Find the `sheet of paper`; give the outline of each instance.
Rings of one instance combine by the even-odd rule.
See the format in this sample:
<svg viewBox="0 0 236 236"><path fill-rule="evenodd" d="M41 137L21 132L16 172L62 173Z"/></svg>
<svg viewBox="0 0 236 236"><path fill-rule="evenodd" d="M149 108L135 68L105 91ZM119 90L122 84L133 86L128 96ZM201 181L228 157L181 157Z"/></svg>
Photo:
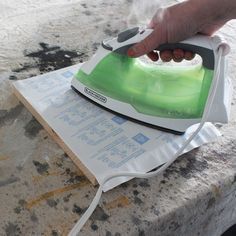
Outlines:
<svg viewBox="0 0 236 236"><path fill-rule="evenodd" d="M19 91L57 134L64 141L96 178L100 184L104 177L113 173L126 171L135 172L147 172L164 163L169 160L183 143L195 129L196 127L191 127L183 136L175 135L149 128L122 118L99 107L88 101L71 89L71 80L74 74L79 69L80 65L70 67L21 81L16 81L15 86ZM206 123L204 127L194 140L184 152L186 152L207 142L213 141L220 135L219 131L210 123ZM104 189L106 191L130 179L125 177L121 177L112 180L107 183Z"/></svg>

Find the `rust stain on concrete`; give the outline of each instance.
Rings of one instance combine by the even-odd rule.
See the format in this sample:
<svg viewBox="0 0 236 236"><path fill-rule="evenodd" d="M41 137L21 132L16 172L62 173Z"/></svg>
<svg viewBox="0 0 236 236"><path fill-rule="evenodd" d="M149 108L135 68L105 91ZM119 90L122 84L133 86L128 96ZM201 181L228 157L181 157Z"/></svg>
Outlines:
<svg viewBox="0 0 236 236"><path fill-rule="evenodd" d="M89 184L91 183L87 180L85 180L79 183L67 186L60 188L44 193L40 195L34 199L27 201L26 206L27 209L30 209L41 202L49 198L53 197L57 195L59 195L65 192L67 192L74 189L80 188Z"/></svg>
<svg viewBox="0 0 236 236"><path fill-rule="evenodd" d="M0 154L0 161L8 160L10 158L7 156L1 156Z"/></svg>
<svg viewBox="0 0 236 236"><path fill-rule="evenodd" d="M126 206L130 205L130 201L127 196L122 195L110 202L105 204L105 208L108 209L113 209L119 207L128 207Z"/></svg>
<svg viewBox="0 0 236 236"><path fill-rule="evenodd" d="M56 172L50 172L44 175L37 175L32 177L33 181L33 183L35 183L39 182L45 178L51 176L57 176L61 175L61 173L54 171Z"/></svg>
<svg viewBox="0 0 236 236"><path fill-rule="evenodd" d="M220 197L221 196L221 192L219 187L217 185L213 184L211 185L213 192L213 193L215 196L216 197Z"/></svg>

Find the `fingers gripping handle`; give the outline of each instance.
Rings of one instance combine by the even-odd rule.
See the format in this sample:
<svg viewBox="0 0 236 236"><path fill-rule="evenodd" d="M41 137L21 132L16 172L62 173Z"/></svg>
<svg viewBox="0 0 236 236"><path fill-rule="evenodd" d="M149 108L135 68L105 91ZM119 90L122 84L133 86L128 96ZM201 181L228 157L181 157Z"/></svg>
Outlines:
<svg viewBox="0 0 236 236"><path fill-rule="evenodd" d="M203 62L203 66L209 69L214 70L215 64L217 60L218 51L220 47L222 48L223 52L223 56L228 54L230 50L229 46L223 39L218 36L211 37L202 35L196 35L186 40L182 41L178 43L170 43L161 45L156 49L161 51L166 49L171 50L178 49L182 49L186 51L190 51L194 53L199 54L201 57Z"/></svg>
<svg viewBox="0 0 236 236"><path fill-rule="evenodd" d="M216 57L215 59L216 53L219 47L223 45L224 49L224 55L228 53L229 49L228 45L222 41L222 39L217 36L212 37L201 35L196 35L186 40L182 41L178 43L169 43L160 45L156 50L162 51L163 50L167 50L182 49L186 51L191 51L194 53L199 54L202 58L203 62L203 66L209 69L213 70L215 65ZM141 31L137 28L131 29L121 33L118 37L118 44L113 48L115 52L126 55L129 48L135 44L140 42L150 35L153 31L152 29L148 29ZM126 40L120 40L125 39Z"/></svg>
<svg viewBox="0 0 236 236"><path fill-rule="evenodd" d="M211 40L209 37L205 36L194 36L194 37L185 41L177 43L165 44L161 45L156 49L160 51L167 50L182 49L185 51L190 51L197 54L201 56L202 60L202 63L204 67L210 69L210 70L214 70L215 63L215 59L214 50L211 46Z"/></svg>

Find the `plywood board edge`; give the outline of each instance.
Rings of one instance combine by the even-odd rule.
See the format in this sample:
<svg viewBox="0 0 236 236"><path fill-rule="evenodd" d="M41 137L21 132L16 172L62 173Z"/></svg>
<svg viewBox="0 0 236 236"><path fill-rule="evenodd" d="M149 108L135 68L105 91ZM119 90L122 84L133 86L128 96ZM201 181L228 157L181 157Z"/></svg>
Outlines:
<svg viewBox="0 0 236 236"><path fill-rule="evenodd" d="M75 164L83 173L89 180L93 185L97 185L98 183L95 177L88 169L79 159L74 153L63 141L58 135L49 125L43 118L32 106L23 95L19 92L14 83L12 83L12 85L13 91L16 96L30 112L44 128L56 142L71 159Z"/></svg>

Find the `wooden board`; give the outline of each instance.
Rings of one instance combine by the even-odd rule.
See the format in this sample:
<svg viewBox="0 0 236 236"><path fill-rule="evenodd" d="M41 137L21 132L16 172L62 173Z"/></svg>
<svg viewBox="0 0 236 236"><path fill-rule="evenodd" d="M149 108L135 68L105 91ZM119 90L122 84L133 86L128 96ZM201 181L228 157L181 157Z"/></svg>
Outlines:
<svg viewBox="0 0 236 236"><path fill-rule="evenodd" d="M75 164L83 173L90 181L93 185L97 185L97 181L93 174L89 171L87 167L82 163L72 151L63 141L57 134L49 125L43 118L31 105L25 98L17 89L14 85L15 84L12 84L13 90L14 93L17 97L24 105L29 111L37 120L44 128L55 141L71 159Z"/></svg>

